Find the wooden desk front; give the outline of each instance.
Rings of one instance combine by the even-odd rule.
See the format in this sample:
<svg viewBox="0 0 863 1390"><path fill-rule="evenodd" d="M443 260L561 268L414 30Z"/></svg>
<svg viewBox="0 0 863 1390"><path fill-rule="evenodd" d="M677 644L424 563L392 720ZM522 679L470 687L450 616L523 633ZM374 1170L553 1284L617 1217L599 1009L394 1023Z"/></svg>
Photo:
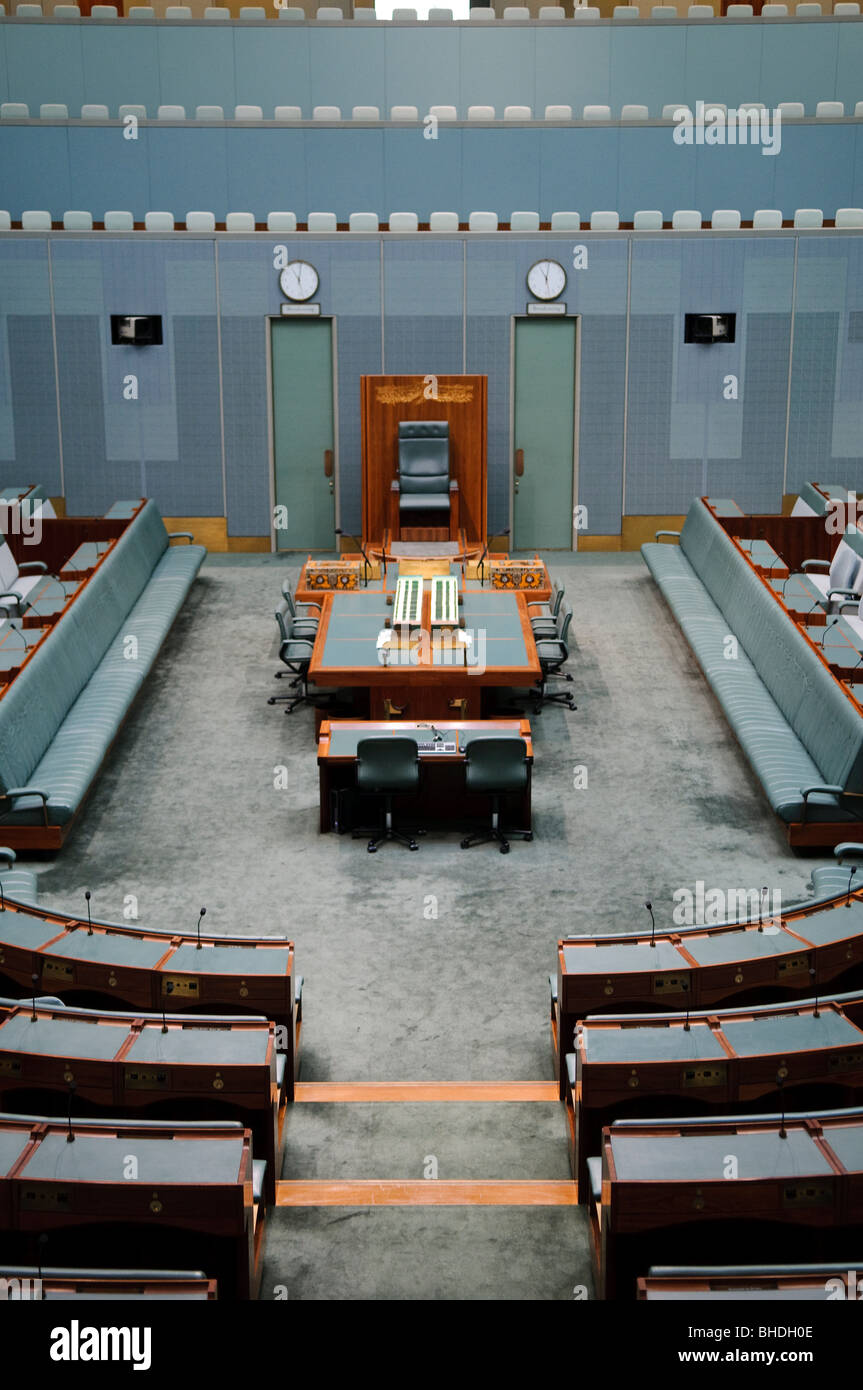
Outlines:
<svg viewBox="0 0 863 1390"><path fill-rule="evenodd" d="M354 788L356 779L356 746L360 739L371 737L410 737L419 742L434 742L435 731L443 735L443 742L456 744L456 752L420 752L421 770L421 789L419 798L394 798L394 807L412 809L424 825L439 819L445 825L490 815L489 796L467 798L464 786L464 748L474 737L504 737L523 738L527 744L528 782L524 794L504 799L504 803L520 828L529 829L531 824L531 779L533 752L530 723L527 719L444 721L434 726L414 721L324 721L321 727L318 750L320 793L320 828L322 833L353 828L343 823L343 794Z"/></svg>

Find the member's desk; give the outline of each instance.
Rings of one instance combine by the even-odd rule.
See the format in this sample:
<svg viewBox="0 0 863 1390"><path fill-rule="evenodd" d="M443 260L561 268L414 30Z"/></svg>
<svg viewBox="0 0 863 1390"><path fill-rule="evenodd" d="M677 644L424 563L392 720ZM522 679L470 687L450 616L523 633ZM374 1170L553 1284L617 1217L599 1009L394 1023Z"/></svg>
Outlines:
<svg viewBox="0 0 863 1390"><path fill-rule="evenodd" d="M467 796L464 785L465 747L472 739L491 737L522 738L527 743L528 777L525 792L502 798L502 810L506 819L526 830L531 827L531 775L533 756L530 724L527 719L444 721L437 725L412 721L323 721L318 744L321 832L350 830L356 824L368 825L380 815L379 798L362 797L355 791L357 743L364 738L410 737L418 742L421 770L419 796L395 796L393 805L397 815L414 815L420 825L464 823L491 815L489 795ZM436 744L435 733L443 736Z"/></svg>
<svg viewBox="0 0 863 1390"><path fill-rule="evenodd" d="M175 1124L165 1122L72 1120L73 1143L68 1141L68 1124L40 1117L0 1114L0 1225L6 1262L36 1263L39 1235L48 1235L52 1263L81 1265L83 1253L91 1267L128 1269L130 1249L145 1268L196 1266L218 1281L222 1298L248 1299L257 1295L262 1265L265 1221L261 1164L253 1160L251 1132L234 1123Z"/></svg>
<svg viewBox="0 0 863 1390"><path fill-rule="evenodd" d="M378 636L392 619L393 607L381 589L323 595L322 613L309 670L309 681L323 686L360 687L369 691L369 714L372 719L384 718L395 710L409 719L477 718L488 712L486 691L491 687L533 687L542 675L525 597L522 593L467 589L459 611L472 642L467 650L455 635L460 629L432 629L430 617L431 593L424 592L422 622L410 632L404 628L405 644L388 652L378 647ZM403 632L400 626L394 630L393 645Z"/></svg>
<svg viewBox="0 0 863 1390"><path fill-rule="evenodd" d="M586 1019L576 1030L576 1051L566 1056L566 1102L572 1172L578 1182L579 1201L589 1201L587 1158L600 1152L602 1128L625 1115L656 1116L685 1113L691 1106L706 1112L776 1111L784 1095L787 1108L799 1110L812 1103L824 1105L828 1094L838 1103L859 1104L863 1096L863 1030L845 1015L840 1004L829 1002L776 1005L749 1011L731 1010L692 1016L681 1014L652 1019L650 1015Z"/></svg>
<svg viewBox="0 0 863 1390"><path fill-rule="evenodd" d="M293 943L282 937L263 938L202 935L200 950L194 936L95 922L91 933L86 922L7 901L5 911L0 911L0 975L14 986L3 993L32 995L34 975L38 993L60 996L64 1001L88 1005L93 997L147 1012L162 1010L248 1013L263 1015L286 1028L287 1051L293 1048L296 1009L293 968Z"/></svg>
<svg viewBox="0 0 863 1390"><path fill-rule="evenodd" d="M592 1161L591 1225L601 1298L633 1298L637 1281L652 1265L694 1263L739 1264L756 1252L761 1260L773 1262L842 1260L859 1248L863 1224L863 1110L803 1115L731 1118L724 1120L623 1121L603 1131L601 1176Z"/></svg>
<svg viewBox="0 0 863 1390"><path fill-rule="evenodd" d="M47 1267L17 1265L0 1267L0 1301L89 1301L110 1300L215 1301L217 1297L217 1281L206 1277L201 1271L99 1270L64 1269Z"/></svg>
<svg viewBox="0 0 863 1390"><path fill-rule="evenodd" d="M73 1086L75 1114L96 1110L115 1115L145 1114L152 1118L187 1119L191 1117L240 1120L253 1133L256 1153L267 1162L267 1200L273 1204L284 1151L287 1106L294 1093L286 1052L277 1052L275 1025L263 1019L165 1017L77 1010L36 1001L0 1002L0 1108L65 1115Z"/></svg>
<svg viewBox="0 0 863 1390"><path fill-rule="evenodd" d="M858 1270L845 1264L816 1265L747 1266L714 1268L694 1267L652 1267L647 1276L637 1279L638 1301L825 1301L838 1299L856 1302L862 1277Z"/></svg>
<svg viewBox="0 0 863 1390"><path fill-rule="evenodd" d="M563 1096L565 1069L562 1058L572 1050L575 1024L586 1015L626 1011L699 1009L806 997L830 989L855 988L863 963L863 903L853 894L849 904L845 895L826 905L815 905L784 914L780 926L765 920L763 932L756 923L744 927L728 925L658 933L652 946L649 934L561 939L558 946L558 990L557 1067Z"/></svg>

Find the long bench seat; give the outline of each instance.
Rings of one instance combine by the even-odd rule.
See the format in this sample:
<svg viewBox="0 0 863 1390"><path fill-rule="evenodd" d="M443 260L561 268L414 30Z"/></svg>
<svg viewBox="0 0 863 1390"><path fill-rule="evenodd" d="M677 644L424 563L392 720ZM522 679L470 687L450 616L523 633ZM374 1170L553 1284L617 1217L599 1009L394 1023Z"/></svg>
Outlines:
<svg viewBox="0 0 863 1390"><path fill-rule="evenodd" d="M848 837L848 830L863 819L863 772L863 718L820 657L700 498L691 506L677 546L658 542L642 545L642 555L673 612L775 812L787 826L790 843L833 844ZM736 655L733 647L728 638L737 638Z"/></svg>
<svg viewBox="0 0 863 1390"><path fill-rule="evenodd" d="M55 628L0 701L0 835L11 848L60 848L133 702L152 667L206 554L204 547L190 544L173 548L155 503L146 503Z"/></svg>

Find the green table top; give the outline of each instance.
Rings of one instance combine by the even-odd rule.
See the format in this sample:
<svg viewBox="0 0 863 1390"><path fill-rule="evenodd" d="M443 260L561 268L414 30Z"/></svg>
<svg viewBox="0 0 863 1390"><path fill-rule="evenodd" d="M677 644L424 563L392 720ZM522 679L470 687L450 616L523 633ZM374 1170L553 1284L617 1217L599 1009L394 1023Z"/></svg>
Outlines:
<svg viewBox="0 0 863 1390"><path fill-rule="evenodd" d="M666 971L687 974L689 967L676 948L666 941L658 941L653 948L647 943L621 943L607 946L585 947L563 947L565 969L575 975Z"/></svg>
<svg viewBox="0 0 863 1390"><path fill-rule="evenodd" d="M688 1032L682 1028L652 1027L617 1029L593 1029L587 1024L583 1030L587 1063L625 1063L631 1061L655 1061L682 1062L706 1059L726 1059L726 1054L714 1032L706 1023L692 1024Z"/></svg>
<svg viewBox="0 0 863 1390"><path fill-rule="evenodd" d="M173 1027L163 1034L160 1025L153 1024L146 1027L137 1035L124 1059L126 1063L136 1064L170 1062L219 1066L263 1064L266 1060L269 1037L268 1027L262 1025L256 1029L243 1029L235 1031L203 1028L178 1029Z"/></svg>
<svg viewBox="0 0 863 1390"><path fill-rule="evenodd" d="M385 664L377 647L377 637L394 611L380 591L358 591L333 594L323 653L319 669L377 668ZM529 664L516 594L477 589L466 592L461 610L466 630L473 637L466 666L523 667ZM459 650L445 640L436 642L436 629L429 648L433 666L459 664ZM407 652L391 654L386 664L391 667L416 664Z"/></svg>
<svg viewBox="0 0 863 1390"><path fill-rule="evenodd" d="M335 723L331 728L329 754L336 757L355 757L358 741L367 738L406 737L422 743L433 743L435 731L442 734L443 738L438 746L456 744L456 752L463 753L466 744L480 738L523 738L518 729L489 728L484 731L479 729L473 730L453 729L444 723L418 729L405 728L396 722L391 729L380 728L364 729L354 726L342 727ZM430 750L419 755L432 758L438 755Z"/></svg>
<svg viewBox="0 0 863 1390"><path fill-rule="evenodd" d="M253 947L202 947L199 951L194 943L184 943L175 950L166 966L169 972L181 972L196 975L207 973L239 976L250 975L285 975L288 970L291 954L288 949L257 950Z"/></svg>
<svg viewBox="0 0 863 1390"><path fill-rule="evenodd" d="M786 1139L780 1139L778 1129L718 1134L700 1133L656 1135L611 1133L611 1142L617 1176L624 1181L653 1180L676 1181L722 1181L727 1167L727 1157L732 1151L737 1159L739 1179L829 1176L834 1171L809 1134L798 1128L788 1128Z"/></svg>
<svg viewBox="0 0 863 1390"><path fill-rule="evenodd" d="M199 1185L216 1183L225 1184L238 1182L243 1149L243 1136L201 1140L162 1137L152 1138L136 1132L134 1138L128 1136L92 1135L80 1129L73 1144L67 1142L65 1133L49 1133L36 1148L21 1172L21 1178L59 1181L130 1182L141 1184L178 1183ZM137 1177L126 1177L130 1152L137 1158Z"/></svg>

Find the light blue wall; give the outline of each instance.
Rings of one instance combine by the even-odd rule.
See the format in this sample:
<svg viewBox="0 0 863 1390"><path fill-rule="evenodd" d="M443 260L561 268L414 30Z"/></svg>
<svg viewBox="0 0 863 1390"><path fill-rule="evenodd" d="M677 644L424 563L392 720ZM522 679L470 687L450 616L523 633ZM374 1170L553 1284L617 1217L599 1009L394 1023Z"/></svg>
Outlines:
<svg viewBox="0 0 863 1390"><path fill-rule="evenodd" d="M863 69L863 24L825 19L817 22L711 23L504 28L382 26L374 28L248 24L17 23L8 19L0 27L0 99L27 101L33 111L46 101L64 101L76 112L82 101L107 103L113 111L120 102L140 102L154 110L159 103L255 105L300 104L309 114L312 104L376 104L384 110L393 104L455 104L461 112L470 104L528 104L541 114L546 104L645 103L655 115L665 103L680 100L762 101L801 100L810 111L819 99L839 99L852 106L861 97L860 74Z"/></svg>
<svg viewBox="0 0 863 1390"><path fill-rule="evenodd" d="M617 534L622 515L678 513L700 492L734 496L746 509L776 511L783 493L816 476L863 491L863 235L831 233L800 236L520 237L288 238L289 255L309 258L319 270L321 311L337 320L339 521L347 531L360 526L359 377L379 372L479 372L489 378L489 524L498 531L508 524L510 479L510 364L512 315L525 313L527 268L545 254L560 259L569 272L564 302L580 319L579 500L588 506L591 534ZM267 316L280 313L273 238L12 236L0 239L0 482L41 480L75 512L102 512L116 497L148 493L167 515L226 514L230 535L269 534ZM119 312L163 314L165 343L147 350L110 347L109 314ZM735 344L709 348L682 344L686 312L736 312ZM139 377L139 400L123 400L123 380L132 371ZM573 245L587 246L587 268L572 269ZM723 397L728 377L738 378L737 400Z"/></svg>
<svg viewBox="0 0 863 1390"><path fill-rule="evenodd" d="M782 127L780 154L771 156L758 146L680 146L673 141L672 126L542 128L439 127L438 140L425 139L421 129L374 128L140 126L137 140L125 140L121 125L0 125L0 205L18 219L23 209L48 208L57 221L68 208L88 209L98 221L106 209L127 208L140 222L149 209L168 210L181 222L189 209L211 210L221 222L228 211L251 211L262 223L273 209L293 210L303 222L309 210L332 211L345 223L352 211L375 211L383 221L393 210L414 210L423 221L435 209L456 210L464 221L471 210L493 210L506 222L514 209L535 209L546 222L556 210L578 210L586 220L594 210L616 209L627 222L638 208L660 208L668 219L676 208L698 208L707 219L715 208L736 207L747 220L758 207L780 208L789 220L797 207L821 207L829 219L837 207L863 206L863 122L834 123L815 121Z"/></svg>

